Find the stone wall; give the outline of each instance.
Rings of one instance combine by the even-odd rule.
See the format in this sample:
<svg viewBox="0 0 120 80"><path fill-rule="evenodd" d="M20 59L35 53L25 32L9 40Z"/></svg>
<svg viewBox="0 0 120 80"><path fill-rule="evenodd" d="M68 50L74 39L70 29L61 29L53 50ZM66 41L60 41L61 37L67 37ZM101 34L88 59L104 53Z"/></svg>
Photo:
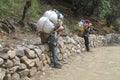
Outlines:
<svg viewBox="0 0 120 80"><path fill-rule="evenodd" d="M47 44L41 45L33 45L29 44L31 45L17 45L13 48L2 48L2 45L0 48L0 80L29 80L30 78L31 77L38 73L43 72L49 69L50 65L52 61L52 56L50 52L49 53L49 48ZM68 37L60 37L58 42L59 44L59 48L57 50L57 54L58 58L60 61L64 61L68 59L69 57L73 55L83 53L81 52L85 51L84 42L83 38L79 37L76 35L75 35L71 37L67 36ZM90 40L90 47L97 47L104 46L105 44L105 40L104 36L91 34L89 38Z"/></svg>
<svg viewBox="0 0 120 80"><path fill-rule="evenodd" d="M108 45L120 45L120 34L112 33L108 34L106 34L105 36L106 42L107 40Z"/></svg>

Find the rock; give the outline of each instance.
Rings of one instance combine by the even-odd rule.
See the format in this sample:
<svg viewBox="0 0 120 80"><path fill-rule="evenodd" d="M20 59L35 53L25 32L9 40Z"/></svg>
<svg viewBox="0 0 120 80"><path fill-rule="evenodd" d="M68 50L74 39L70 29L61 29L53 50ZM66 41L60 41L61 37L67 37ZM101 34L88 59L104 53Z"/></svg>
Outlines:
<svg viewBox="0 0 120 80"><path fill-rule="evenodd" d="M45 51L49 51L49 45L47 44L43 45L45 46Z"/></svg>
<svg viewBox="0 0 120 80"><path fill-rule="evenodd" d="M76 50L76 52L80 54L81 52L81 50Z"/></svg>
<svg viewBox="0 0 120 80"><path fill-rule="evenodd" d="M47 64L44 66L43 66L41 71L45 72L45 71L49 69L49 65Z"/></svg>
<svg viewBox="0 0 120 80"><path fill-rule="evenodd" d="M70 42L75 45L77 45L77 42L72 38L70 38Z"/></svg>
<svg viewBox="0 0 120 80"><path fill-rule="evenodd" d="M37 38L36 38L30 41L32 44L37 45L41 44L41 38L39 37Z"/></svg>
<svg viewBox="0 0 120 80"><path fill-rule="evenodd" d="M34 48L36 49L33 49L37 55L39 58L42 53L42 50L38 48Z"/></svg>
<svg viewBox="0 0 120 80"><path fill-rule="evenodd" d="M38 71L40 71L41 70L43 66L43 62L39 60L39 58L37 58L36 60L35 58L35 63L37 67Z"/></svg>
<svg viewBox="0 0 120 80"><path fill-rule="evenodd" d="M19 73L21 78L28 76L30 72L29 69L27 69L17 72Z"/></svg>
<svg viewBox="0 0 120 80"><path fill-rule="evenodd" d="M0 64L1 66L4 62L4 61L1 57L0 59Z"/></svg>
<svg viewBox="0 0 120 80"><path fill-rule="evenodd" d="M3 48L3 47L0 43L0 49Z"/></svg>
<svg viewBox="0 0 120 80"><path fill-rule="evenodd" d="M16 55L15 51L13 50L9 50L7 53L8 57L11 59L13 59Z"/></svg>
<svg viewBox="0 0 120 80"><path fill-rule="evenodd" d="M17 70L19 66L15 66L7 70L7 73L10 74L15 73Z"/></svg>
<svg viewBox="0 0 120 80"><path fill-rule="evenodd" d="M4 49L0 49L0 53L7 53L9 50L9 48L2 48Z"/></svg>
<svg viewBox="0 0 120 80"><path fill-rule="evenodd" d="M12 62L13 61L8 59L5 63L4 67L9 68L14 66L14 63Z"/></svg>
<svg viewBox="0 0 120 80"><path fill-rule="evenodd" d="M75 47L74 46L71 50L72 53L75 53L76 51Z"/></svg>
<svg viewBox="0 0 120 80"><path fill-rule="evenodd" d="M56 53L60 53L60 49L57 47Z"/></svg>
<svg viewBox="0 0 120 80"><path fill-rule="evenodd" d="M45 50L45 46L44 45L40 45L40 49L42 50L43 53Z"/></svg>
<svg viewBox="0 0 120 80"><path fill-rule="evenodd" d="M12 79L13 80L20 80L20 75L19 74L15 72L16 73L13 73L11 77Z"/></svg>
<svg viewBox="0 0 120 80"><path fill-rule="evenodd" d="M3 51L4 52L0 51L0 58L7 59L8 59L8 57L7 53L3 53L5 52Z"/></svg>
<svg viewBox="0 0 120 80"><path fill-rule="evenodd" d="M27 68L27 66L23 63L20 64L18 69L21 70L23 70Z"/></svg>
<svg viewBox="0 0 120 80"><path fill-rule="evenodd" d="M64 54L66 51L66 47L62 48L60 48L61 53Z"/></svg>
<svg viewBox="0 0 120 80"><path fill-rule="evenodd" d="M25 49L25 53L29 59L32 59L36 58L36 55L34 51L29 49Z"/></svg>
<svg viewBox="0 0 120 80"><path fill-rule="evenodd" d="M35 64L34 60L30 59L29 60L26 56L22 56L24 57L21 57L21 61L25 63L27 66L28 67L30 68L34 66Z"/></svg>
<svg viewBox="0 0 120 80"><path fill-rule="evenodd" d="M6 70L2 68L0 68L0 80L4 80L3 79L5 76Z"/></svg>
<svg viewBox="0 0 120 80"><path fill-rule="evenodd" d="M27 77L23 77L23 78L20 79L22 80L31 80L31 79Z"/></svg>
<svg viewBox="0 0 120 80"><path fill-rule="evenodd" d="M46 60L46 58L45 54L41 54L41 59L42 61Z"/></svg>
<svg viewBox="0 0 120 80"><path fill-rule="evenodd" d="M71 55L70 51L68 50L66 50L67 56L70 57Z"/></svg>
<svg viewBox="0 0 120 80"><path fill-rule="evenodd" d="M46 63L51 64L51 60L47 53L45 54L47 61L48 62Z"/></svg>
<svg viewBox="0 0 120 80"><path fill-rule="evenodd" d="M20 61L20 60L16 55L15 58L12 60L15 66L17 66L21 64Z"/></svg>
<svg viewBox="0 0 120 80"><path fill-rule="evenodd" d="M30 76L34 76L37 72L37 68L36 67L32 67L30 70Z"/></svg>
<svg viewBox="0 0 120 80"><path fill-rule="evenodd" d="M63 58L63 57L62 53L58 53L57 56L58 60L62 60Z"/></svg>
<svg viewBox="0 0 120 80"><path fill-rule="evenodd" d="M47 60L44 60L43 62L43 66L45 66L47 64Z"/></svg>
<svg viewBox="0 0 120 80"><path fill-rule="evenodd" d="M21 62L26 63L27 59L28 60L27 56L24 56L20 58Z"/></svg>
<svg viewBox="0 0 120 80"><path fill-rule="evenodd" d="M16 46L17 50L22 50L26 49L26 47L22 45L18 45Z"/></svg>
<svg viewBox="0 0 120 80"><path fill-rule="evenodd" d="M64 44L63 39L62 41L60 37L58 40L58 43L62 49L64 46Z"/></svg>
<svg viewBox="0 0 120 80"><path fill-rule="evenodd" d="M67 49L71 50L73 46L72 44L68 44L66 45Z"/></svg>
<svg viewBox="0 0 120 80"><path fill-rule="evenodd" d="M12 80L11 74L6 74L3 80Z"/></svg>
<svg viewBox="0 0 120 80"><path fill-rule="evenodd" d="M83 47L81 51L83 52L87 49L84 48Z"/></svg>
<svg viewBox="0 0 120 80"><path fill-rule="evenodd" d="M17 51L16 49L16 55L19 57L23 57L25 55L24 50L22 50L18 49Z"/></svg>
<svg viewBox="0 0 120 80"><path fill-rule="evenodd" d="M68 59L68 54L66 53L63 54L63 59Z"/></svg>
<svg viewBox="0 0 120 80"><path fill-rule="evenodd" d="M36 48L34 47L36 46L29 44L31 45L27 45L27 48L32 49Z"/></svg>

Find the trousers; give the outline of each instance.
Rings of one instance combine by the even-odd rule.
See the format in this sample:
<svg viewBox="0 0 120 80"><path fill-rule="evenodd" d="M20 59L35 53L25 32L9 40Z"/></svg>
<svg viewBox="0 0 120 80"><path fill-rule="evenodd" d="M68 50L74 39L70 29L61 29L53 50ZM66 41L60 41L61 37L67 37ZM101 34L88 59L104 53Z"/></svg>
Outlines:
<svg viewBox="0 0 120 80"><path fill-rule="evenodd" d="M49 44L49 47L52 54L53 60L54 65L58 64L57 51L57 46L52 44Z"/></svg>
<svg viewBox="0 0 120 80"><path fill-rule="evenodd" d="M84 43L87 51L89 51L90 50L89 45L89 38L86 36L84 36L84 39L85 43Z"/></svg>

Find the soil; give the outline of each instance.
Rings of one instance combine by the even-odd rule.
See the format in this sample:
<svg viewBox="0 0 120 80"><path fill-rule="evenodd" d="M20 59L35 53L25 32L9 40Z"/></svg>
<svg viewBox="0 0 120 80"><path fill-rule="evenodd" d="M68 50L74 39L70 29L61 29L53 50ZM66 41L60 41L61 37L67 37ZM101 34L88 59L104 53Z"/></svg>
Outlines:
<svg viewBox="0 0 120 80"><path fill-rule="evenodd" d="M46 75L40 75L42 74L37 75L33 78L31 79L34 80L119 80L120 78L120 46L113 46L109 47L105 47L97 48L92 49L92 52L85 52L80 54L76 54L75 56L70 57L69 62L68 60L68 64L64 64L62 68L63 69L57 69L51 68L53 69L49 70L45 73L44 74Z"/></svg>

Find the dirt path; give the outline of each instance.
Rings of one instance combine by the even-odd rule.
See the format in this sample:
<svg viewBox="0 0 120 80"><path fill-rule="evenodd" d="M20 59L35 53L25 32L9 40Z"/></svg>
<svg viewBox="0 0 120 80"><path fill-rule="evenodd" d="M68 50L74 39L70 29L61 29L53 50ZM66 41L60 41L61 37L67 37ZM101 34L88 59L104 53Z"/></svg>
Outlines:
<svg viewBox="0 0 120 80"><path fill-rule="evenodd" d="M70 62L69 60L68 64L63 65L62 69L53 69L48 71L45 76L36 75L36 79L34 80L120 80L120 46L115 46L113 47L108 47L96 48L91 51L93 52L85 52L81 54L77 54L76 56L71 57Z"/></svg>

